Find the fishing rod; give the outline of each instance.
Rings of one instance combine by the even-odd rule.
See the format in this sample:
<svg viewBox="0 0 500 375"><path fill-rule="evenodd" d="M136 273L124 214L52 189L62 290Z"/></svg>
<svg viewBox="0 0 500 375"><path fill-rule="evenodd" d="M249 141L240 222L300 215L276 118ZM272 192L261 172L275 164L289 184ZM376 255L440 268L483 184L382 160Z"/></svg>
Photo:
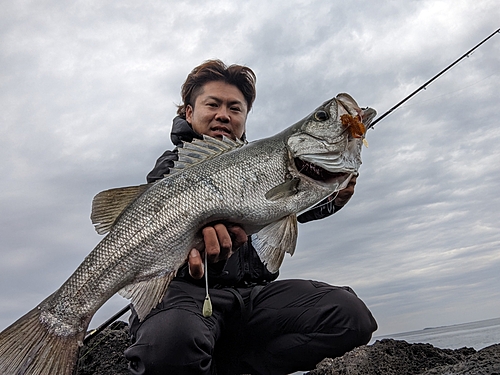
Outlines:
<svg viewBox="0 0 500 375"><path fill-rule="evenodd" d="M396 109L406 102L414 96L419 92L424 89L430 84L465 58L469 57L469 55L487 41L498 33L500 33L500 28L494 32L471 49L444 69L434 76L413 92L391 108L382 115L375 119L371 124L367 126L367 130L374 127L374 125L386 117L390 114ZM102 331L111 324L131 309L130 304L123 308L103 323L97 328L89 332L85 338L84 343Z"/></svg>
<svg viewBox="0 0 500 375"><path fill-rule="evenodd" d="M129 303L128 305L123 308L112 316L99 326L95 329L92 330L88 332L83 342L86 343L93 337L95 336L106 328L123 315L131 309L131 307Z"/></svg>
<svg viewBox="0 0 500 375"><path fill-rule="evenodd" d="M460 57L451 64L434 76L413 92L391 108L382 115L375 119L371 124L367 126L367 130L374 127L374 125L386 117L390 114L396 109L406 102L422 90L426 89L427 86L445 73L462 60L469 57L472 52L474 51L487 41L498 33L500 33L500 29L498 29L490 35Z"/></svg>

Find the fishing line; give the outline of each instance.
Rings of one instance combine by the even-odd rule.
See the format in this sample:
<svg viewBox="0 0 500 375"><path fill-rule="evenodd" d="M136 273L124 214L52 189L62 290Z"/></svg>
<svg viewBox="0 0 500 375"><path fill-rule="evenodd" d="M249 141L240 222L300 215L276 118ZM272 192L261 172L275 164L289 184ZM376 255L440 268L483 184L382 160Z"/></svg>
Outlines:
<svg viewBox="0 0 500 375"><path fill-rule="evenodd" d="M204 317L208 317L212 316L212 306L209 294L208 279L208 265L207 263L208 255L205 250L205 267L204 271L205 277L206 296L204 302L202 312Z"/></svg>
<svg viewBox="0 0 500 375"><path fill-rule="evenodd" d="M327 201L325 203L321 203L314 206L310 209L315 209L323 207L328 205L337 198L338 195L340 190L338 191L337 191L328 197L324 199ZM306 210L305 212L307 212Z"/></svg>
<svg viewBox="0 0 500 375"><path fill-rule="evenodd" d="M457 64L464 59L469 57L474 51L487 41L497 34L500 33L500 29L499 28L459 58L449 65L444 69L434 76L413 92L391 108L382 115L374 120L371 124L367 126L367 130L374 127L376 123L377 123L386 117L390 114L396 109L406 102L414 96L419 92L426 89L428 85L429 85Z"/></svg>

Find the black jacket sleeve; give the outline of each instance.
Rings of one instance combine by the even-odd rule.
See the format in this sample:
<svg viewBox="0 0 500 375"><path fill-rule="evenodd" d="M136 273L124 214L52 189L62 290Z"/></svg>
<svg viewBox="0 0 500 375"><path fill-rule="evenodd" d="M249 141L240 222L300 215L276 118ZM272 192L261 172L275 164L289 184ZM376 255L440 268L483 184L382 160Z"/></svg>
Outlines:
<svg viewBox="0 0 500 375"><path fill-rule="evenodd" d="M168 150L163 153L157 160L155 166L152 171L148 174L146 178L148 183L154 182L165 177L165 175L169 174L170 170L174 165L174 161L178 161L178 154L177 148L172 151Z"/></svg>
<svg viewBox="0 0 500 375"><path fill-rule="evenodd" d="M336 193L326 198L311 209L298 216L298 223L305 223L314 220L318 220L330 216L342 208L342 206L338 206L334 204L334 200Z"/></svg>

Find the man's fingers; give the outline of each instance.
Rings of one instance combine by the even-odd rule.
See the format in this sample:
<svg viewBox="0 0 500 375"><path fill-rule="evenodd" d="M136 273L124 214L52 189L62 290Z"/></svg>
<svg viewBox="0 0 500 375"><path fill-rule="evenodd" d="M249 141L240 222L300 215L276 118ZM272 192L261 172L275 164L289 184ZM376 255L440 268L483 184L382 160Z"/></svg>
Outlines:
<svg viewBox="0 0 500 375"><path fill-rule="evenodd" d="M349 182L346 188L339 191L339 192L335 199L334 203L338 206L343 206L350 200L353 195L355 190L355 186L357 181L357 177L353 176Z"/></svg>
<svg viewBox="0 0 500 375"><path fill-rule="evenodd" d="M225 224L219 223L212 226L203 227L202 233L204 241L205 254L207 254L209 262L217 262L217 261L229 258L235 250L247 242L247 234L240 226L233 226L227 227Z"/></svg>
<svg viewBox="0 0 500 375"><path fill-rule="evenodd" d="M216 227L208 226L202 229L202 233L204 240L205 249L205 253L208 257L208 261L215 262L218 260L221 248L219 244L219 239L218 234L215 228Z"/></svg>
<svg viewBox="0 0 500 375"><path fill-rule="evenodd" d="M203 261L199 252L197 249L192 249L189 254L188 259L188 267L190 275L195 279L200 279L202 278L204 274L204 270Z"/></svg>
<svg viewBox="0 0 500 375"><path fill-rule="evenodd" d="M218 223L220 224L214 224L214 228L216 232L220 249L220 253L219 258L227 259L230 254L233 246L232 239L226 226L226 225Z"/></svg>
<svg viewBox="0 0 500 375"><path fill-rule="evenodd" d="M232 246L233 251L237 250L241 246L248 241L248 236L246 232L239 226L231 226L226 229L232 234L233 243Z"/></svg>

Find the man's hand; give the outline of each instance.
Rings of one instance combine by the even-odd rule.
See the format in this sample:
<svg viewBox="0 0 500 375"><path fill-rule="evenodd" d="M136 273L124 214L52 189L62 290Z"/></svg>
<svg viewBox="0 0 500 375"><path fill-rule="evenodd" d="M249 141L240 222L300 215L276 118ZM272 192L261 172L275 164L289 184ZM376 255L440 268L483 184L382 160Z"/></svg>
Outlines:
<svg viewBox="0 0 500 375"><path fill-rule="evenodd" d="M228 226L220 223L203 228L202 233L204 241L204 249L192 249L189 254L188 260L189 274L195 279L201 279L204 274L203 260L199 251L204 251L210 262L217 262L217 261L229 258L240 246L247 242L247 234L240 226Z"/></svg>
<svg viewBox="0 0 500 375"><path fill-rule="evenodd" d="M356 176L352 176L346 188L343 189L339 191L334 201L334 205L339 206L344 206L351 198L353 196L357 178Z"/></svg>

